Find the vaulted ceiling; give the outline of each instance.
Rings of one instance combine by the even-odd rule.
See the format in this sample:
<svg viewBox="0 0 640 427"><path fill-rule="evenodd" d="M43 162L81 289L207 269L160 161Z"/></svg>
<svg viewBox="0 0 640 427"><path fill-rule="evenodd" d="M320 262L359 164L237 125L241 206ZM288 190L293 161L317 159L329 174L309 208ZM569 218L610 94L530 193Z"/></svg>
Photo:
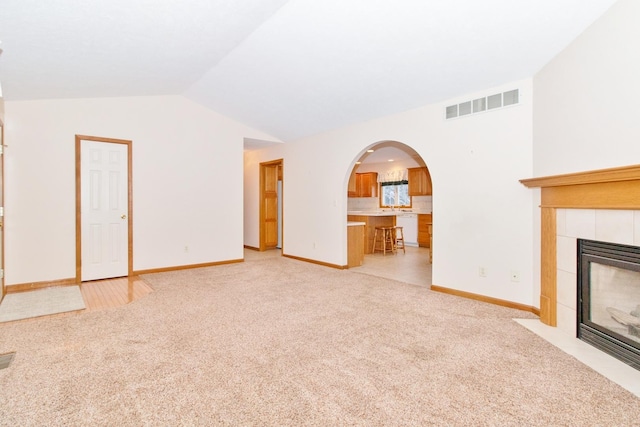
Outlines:
<svg viewBox="0 0 640 427"><path fill-rule="evenodd" d="M613 0L189 0L0 0L0 80L4 100L182 94L213 110L286 141L361 121L391 114L533 75L612 5Z"/></svg>

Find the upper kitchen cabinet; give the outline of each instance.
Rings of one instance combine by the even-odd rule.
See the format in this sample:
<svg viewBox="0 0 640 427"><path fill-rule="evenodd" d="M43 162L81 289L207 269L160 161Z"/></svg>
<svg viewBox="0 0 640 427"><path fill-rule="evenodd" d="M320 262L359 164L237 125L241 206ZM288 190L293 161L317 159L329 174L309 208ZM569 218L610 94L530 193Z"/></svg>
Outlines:
<svg viewBox="0 0 640 427"><path fill-rule="evenodd" d="M430 175L428 169L425 167L419 167L415 168L408 168L408 196L425 196L432 195L432 185Z"/></svg>
<svg viewBox="0 0 640 427"><path fill-rule="evenodd" d="M374 172L369 172L367 173L358 173L356 179L357 197L378 197L378 186L377 179L378 173Z"/></svg>
<svg viewBox="0 0 640 427"><path fill-rule="evenodd" d="M377 197L378 193L377 172L368 172L366 173L354 173L351 177L348 188L348 197Z"/></svg>
<svg viewBox="0 0 640 427"><path fill-rule="evenodd" d="M352 171L348 184L348 197L357 197L356 175L358 175L356 173Z"/></svg>

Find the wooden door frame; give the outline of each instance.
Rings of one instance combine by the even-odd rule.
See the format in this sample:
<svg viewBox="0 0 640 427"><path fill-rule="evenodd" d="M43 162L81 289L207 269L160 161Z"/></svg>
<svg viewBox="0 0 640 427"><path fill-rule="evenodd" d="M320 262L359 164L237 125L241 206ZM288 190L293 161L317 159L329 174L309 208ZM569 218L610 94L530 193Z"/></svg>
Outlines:
<svg viewBox="0 0 640 427"><path fill-rule="evenodd" d="M77 284L81 282L82 268L82 255L81 208L81 162L82 158L81 153L81 140L106 143L125 144L127 147L127 167L128 181L127 185L128 209L127 215L128 227L128 243L127 245L128 257L127 277L133 276L133 219L132 214L133 210L132 175L132 140L127 140L81 135L75 135L76 177L76 279Z"/></svg>
<svg viewBox="0 0 640 427"><path fill-rule="evenodd" d="M259 251L266 251L265 222L265 210L264 206L265 196L265 182L264 175L265 167L268 166L279 165L283 174L284 163L283 159L276 160L260 163L259 174L259 179L260 194L259 196L260 202L259 235ZM284 224L283 218L279 218L283 225L282 236L282 253L284 253L283 247L284 247ZM281 202L283 211L284 209L284 199L281 194L282 201ZM284 176L282 176L282 186L284 191Z"/></svg>

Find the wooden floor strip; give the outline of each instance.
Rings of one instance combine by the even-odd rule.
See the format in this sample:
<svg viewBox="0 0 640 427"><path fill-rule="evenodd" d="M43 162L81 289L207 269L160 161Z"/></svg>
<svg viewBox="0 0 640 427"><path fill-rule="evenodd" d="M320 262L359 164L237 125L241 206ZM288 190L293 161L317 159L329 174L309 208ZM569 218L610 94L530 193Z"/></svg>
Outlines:
<svg viewBox="0 0 640 427"><path fill-rule="evenodd" d="M97 311L122 306L140 299L153 292L153 288L138 276L111 279L107 279L80 283L80 289L86 308L83 310L54 314L46 317L60 317L69 316L88 311ZM15 321L22 322L33 321L38 318L29 318Z"/></svg>
<svg viewBox="0 0 640 427"><path fill-rule="evenodd" d="M87 311L95 311L124 305L144 297L154 290L138 276L133 277L128 277L87 282L83 282L80 287L85 303Z"/></svg>

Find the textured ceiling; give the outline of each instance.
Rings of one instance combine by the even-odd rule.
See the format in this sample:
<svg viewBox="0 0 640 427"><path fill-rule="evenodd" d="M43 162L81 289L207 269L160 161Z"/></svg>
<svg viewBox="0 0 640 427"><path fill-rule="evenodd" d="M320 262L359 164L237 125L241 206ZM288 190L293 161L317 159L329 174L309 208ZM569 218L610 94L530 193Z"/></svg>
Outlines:
<svg viewBox="0 0 640 427"><path fill-rule="evenodd" d="M182 94L216 111L286 141L360 121L395 113L533 75L612 5L616 0L328 0L82 0L0 0L0 79L5 100L56 98Z"/></svg>

